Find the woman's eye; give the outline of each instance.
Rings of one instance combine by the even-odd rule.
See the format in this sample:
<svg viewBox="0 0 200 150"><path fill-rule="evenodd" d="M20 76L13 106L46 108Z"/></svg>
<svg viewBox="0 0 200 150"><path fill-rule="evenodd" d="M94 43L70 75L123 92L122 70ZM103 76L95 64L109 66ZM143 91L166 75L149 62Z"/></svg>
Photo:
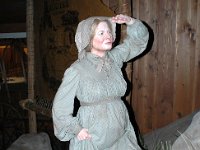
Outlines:
<svg viewBox="0 0 200 150"><path fill-rule="evenodd" d="M103 32L99 32L99 35L103 35Z"/></svg>

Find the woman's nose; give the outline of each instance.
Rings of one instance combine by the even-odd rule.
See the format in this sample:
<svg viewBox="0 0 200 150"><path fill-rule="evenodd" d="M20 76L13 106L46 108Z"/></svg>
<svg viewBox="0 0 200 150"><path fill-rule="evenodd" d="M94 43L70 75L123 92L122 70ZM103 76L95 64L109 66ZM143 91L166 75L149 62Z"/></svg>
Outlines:
<svg viewBox="0 0 200 150"><path fill-rule="evenodd" d="M112 34L109 32L107 32L105 36L107 38L112 38Z"/></svg>

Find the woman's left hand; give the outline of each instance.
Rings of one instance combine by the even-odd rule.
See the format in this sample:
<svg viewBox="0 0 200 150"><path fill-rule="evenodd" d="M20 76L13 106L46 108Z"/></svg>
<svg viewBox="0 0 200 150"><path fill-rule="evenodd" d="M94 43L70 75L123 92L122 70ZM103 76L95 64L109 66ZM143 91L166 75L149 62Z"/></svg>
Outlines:
<svg viewBox="0 0 200 150"><path fill-rule="evenodd" d="M135 19L129 16L120 14L121 15L117 15L114 17L112 17L112 22L114 22L120 24L127 23L125 24L130 25L134 23Z"/></svg>
<svg viewBox="0 0 200 150"><path fill-rule="evenodd" d="M91 135L88 133L88 129L84 128L78 133L77 137L79 141L80 140L90 140L91 139Z"/></svg>

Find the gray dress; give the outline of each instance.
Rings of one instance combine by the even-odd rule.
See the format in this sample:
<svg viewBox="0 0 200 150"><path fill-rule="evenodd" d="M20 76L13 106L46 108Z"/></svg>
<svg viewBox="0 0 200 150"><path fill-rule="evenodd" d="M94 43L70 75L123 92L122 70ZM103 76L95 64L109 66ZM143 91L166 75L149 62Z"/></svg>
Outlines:
<svg viewBox="0 0 200 150"><path fill-rule="evenodd" d="M87 52L84 58L75 62L65 71L62 83L57 92L54 100L52 112L55 136L62 141L70 141L70 150L139 150L140 148L137 143L135 132L130 122L127 110L121 98L126 92L127 85L123 77L121 70L123 63L128 61L141 53L145 50L149 36L147 28L138 20L135 23L127 27L127 37L124 42L106 53L105 57L101 58L91 53ZM93 139L79 141L76 136L82 128L87 128ZM77 97L80 102L81 106L78 111L76 116L74 118L72 115L74 107L74 98Z"/></svg>

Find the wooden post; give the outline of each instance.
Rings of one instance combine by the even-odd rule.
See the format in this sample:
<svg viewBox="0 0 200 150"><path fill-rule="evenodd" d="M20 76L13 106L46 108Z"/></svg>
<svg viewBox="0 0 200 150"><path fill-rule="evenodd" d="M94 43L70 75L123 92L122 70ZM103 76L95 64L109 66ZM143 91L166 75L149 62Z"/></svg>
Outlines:
<svg viewBox="0 0 200 150"><path fill-rule="evenodd" d="M132 15L131 10L131 6L130 2L131 4L130 0L119 0L118 3L119 7L118 5L119 10L118 14L122 14L130 16ZM132 62L128 62L130 63L127 63L126 69L126 73L129 81L132 82L132 66L133 68ZM122 38L120 39L124 39L124 38L126 35L126 27L124 26L122 26ZM130 91L126 98L127 101L130 105L131 103L131 93Z"/></svg>
<svg viewBox="0 0 200 150"><path fill-rule="evenodd" d="M35 74L34 67L35 69L34 56L34 23L33 25L34 8L33 1L35 0L27 0L26 20L27 26L27 39L28 57L28 98L34 100L34 84ZM36 117L36 113L33 111L28 111L29 117L29 132L32 133L36 133L37 131Z"/></svg>

